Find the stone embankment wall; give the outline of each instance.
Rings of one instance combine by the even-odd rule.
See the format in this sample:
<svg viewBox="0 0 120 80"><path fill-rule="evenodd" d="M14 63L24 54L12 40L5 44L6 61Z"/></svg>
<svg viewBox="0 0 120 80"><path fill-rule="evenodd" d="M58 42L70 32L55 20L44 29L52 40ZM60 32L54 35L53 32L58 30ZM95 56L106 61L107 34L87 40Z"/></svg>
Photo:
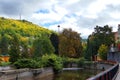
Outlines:
<svg viewBox="0 0 120 80"><path fill-rule="evenodd" d="M46 78L46 80L47 80L47 76L49 79L50 80L52 80L53 76L53 69L51 68L47 68L33 69L29 69L25 68L27 69L20 69L10 70L6 70L0 71L0 80L41 80L42 78Z"/></svg>
<svg viewBox="0 0 120 80"><path fill-rule="evenodd" d="M113 64L110 64L102 62L95 62L91 64L86 64L84 65L84 69L95 69L102 70L106 70L113 66Z"/></svg>
<svg viewBox="0 0 120 80"><path fill-rule="evenodd" d="M104 69L105 70L113 66L113 64L109 64L104 62L93 62L89 63L85 63L84 65L80 66L78 65L80 64L72 63L67 63L69 64L65 65L65 68L75 68L79 67L85 69L95 69L100 70Z"/></svg>
<svg viewBox="0 0 120 80"><path fill-rule="evenodd" d="M107 60L116 61L120 63L120 52L115 52L114 54L110 53L108 53L107 58Z"/></svg>

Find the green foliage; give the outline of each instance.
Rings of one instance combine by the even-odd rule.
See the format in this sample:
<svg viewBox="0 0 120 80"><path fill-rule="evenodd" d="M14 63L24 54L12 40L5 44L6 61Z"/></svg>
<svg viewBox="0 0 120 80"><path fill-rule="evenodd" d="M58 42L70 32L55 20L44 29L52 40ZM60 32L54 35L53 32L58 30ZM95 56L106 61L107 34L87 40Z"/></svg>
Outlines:
<svg viewBox="0 0 120 80"><path fill-rule="evenodd" d="M33 59L20 59L14 63L15 67L18 68L38 68L42 67L40 61L37 61Z"/></svg>
<svg viewBox="0 0 120 80"><path fill-rule="evenodd" d="M42 51L41 54L48 53L53 53L54 51L53 47L51 45L49 37L50 37L50 35L54 32L50 30L49 30L34 24L28 21L24 20L18 20L8 19L1 17L0 18L0 54L8 54L9 52L10 56L10 61L14 63L16 61L21 58L27 58L31 57L34 53L34 49L38 49L37 50L35 53L36 55L37 51L39 53L38 47L42 47L40 51ZM39 42L38 46L37 43L36 44L33 49L33 46L34 42L38 40L38 38L41 38L40 42ZM46 38L42 39L44 37ZM50 50L51 48L51 52Z"/></svg>
<svg viewBox="0 0 120 80"><path fill-rule="evenodd" d="M114 36L113 31L112 33L112 28L107 25L103 26L105 27L97 26L94 28L96 30L92 33L94 34L92 34L88 37L87 44L87 49L86 58L88 59L92 59L90 58L94 55L97 55L99 47L103 44L106 44L104 45L109 46L113 43L115 43Z"/></svg>
<svg viewBox="0 0 120 80"><path fill-rule="evenodd" d="M63 67L63 62L62 58L57 56L54 54L50 54L48 55L47 53L45 56L44 54L40 60L40 58L30 59L17 59L19 60L14 63L14 64L16 68L34 68L47 67L53 67L53 68L55 72L60 71Z"/></svg>
<svg viewBox="0 0 120 80"><path fill-rule="evenodd" d="M20 57L20 52L19 43L20 45L19 40L19 34L14 34L13 36L12 34L12 39L11 40L9 52L10 56L10 61L13 63L19 59Z"/></svg>
<svg viewBox="0 0 120 80"><path fill-rule="evenodd" d="M79 62L79 58L66 58L66 62L73 62L78 63Z"/></svg>
<svg viewBox="0 0 120 80"><path fill-rule="evenodd" d="M63 63L65 67L70 63L74 63L78 64L79 67L82 67L83 66L85 61L87 61L83 58L85 57L77 58L72 58L66 57L68 58L64 57L63 58Z"/></svg>
<svg viewBox="0 0 120 80"><path fill-rule="evenodd" d="M34 48L34 52L33 56L36 57L40 57L45 54L55 53L54 52L54 48L51 43L50 40L46 37L44 37L40 38L42 37L38 38L38 39L34 41L33 48Z"/></svg>
<svg viewBox="0 0 120 80"><path fill-rule="evenodd" d="M60 71L63 67L63 61L61 57L57 56L54 54L49 54L51 55L45 54L47 55L43 55L41 59L42 63L43 63L44 67L48 67L49 66L53 67L55 72L58 71Z"/></svg>
<svg viewBox="0 0 120 80"><path fill-rule="evenodd" d="M106 45L102 44L99 49L98 52L99 55L101 59L106 60L107 59L108 47Z"/></svg>
<svg viewBox="0 0 120 80"><path fill-rule="evenodd" d="M82 41L83 52L82 50L83 54L82 55L84 58L86 56L87 46L87 41Z"/></svg>
<svg viewBox="0 0 120 80"><path fill-rule="evenodd" d="M11 34L12 31L14 31L14 32L19 34L23 36L37 36L42 35L40 36L44 35L45 36L46 35L47 36L53 32L49 30L42 27L39 27L39 26L32 23L28 21L24 20L21 21L19 20L8 19L4 18L5 19L0 18L0 24L1 22L0 26L1 28L0 29L0 33L4 33Z"/></svg>
<svg viewBox="0 0 120 80"><path fill-rule="evenodd" d="M2 61L1 63L0 61L0 66L7 66L11 64L11 62L6 62Z"/></svg>
<svg viewBox="0 0 120 80"><path fill-rule="evenodd" d="M58 51L59 51L58 47L59 43L59 38L57 34L56 33L52 33L54 34L51 34L50 38L51 42L55 49L55 54L59 55Z"/></svg>
<svg viewBox="0 0 120 80"><path fill-rule="evenodd" d="M83 57L81 58L80 58L78 63L79 67L83 67L86 61L87 60Z"/></svg>
<svg viewBox="0 0 120 80"><path fill-rule="evenodd" d="M80 34L76 33L78 32L72 31L72 29L64 29L62 33L60 33L59 38L59 53L61 56L72 57L72 58L79 57L82 55L82 44Z"/></svg>
<svg viewBox="0 0 120 80"><path fill-rule="evenodd" d="M1 37L0 46L1 50L1 54L5 55L8 54L8 49L9 39L8 41L9 37L7 34L2 34Z"/></svg>

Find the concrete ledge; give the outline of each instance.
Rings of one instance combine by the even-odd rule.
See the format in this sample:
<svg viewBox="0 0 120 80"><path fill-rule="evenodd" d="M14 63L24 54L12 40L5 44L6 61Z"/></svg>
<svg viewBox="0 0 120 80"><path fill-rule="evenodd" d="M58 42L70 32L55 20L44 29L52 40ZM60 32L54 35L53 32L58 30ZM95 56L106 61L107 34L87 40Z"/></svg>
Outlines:
<svg viewBox="0 0 120 80"><path fill-rule="evenodd" d="M30 80L39 79L43 77L45 77L49 75L53 75L53 69L50 67L46 68L42 68L36 69L30 69L26 68L24 69L20 69L10 70L0 71L0 80L18 80L16 79L20 80L18 79L23 80Z"/></svg>

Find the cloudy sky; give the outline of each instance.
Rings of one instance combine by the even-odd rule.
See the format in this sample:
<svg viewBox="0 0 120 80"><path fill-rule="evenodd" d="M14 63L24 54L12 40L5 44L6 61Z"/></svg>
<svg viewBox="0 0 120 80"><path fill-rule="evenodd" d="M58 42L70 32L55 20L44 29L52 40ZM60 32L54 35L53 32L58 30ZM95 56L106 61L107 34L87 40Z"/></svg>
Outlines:
<svg viewBox="0 0 120 80"><path fill-rule="evenodd" d="M20 15L21 15L21 19L23 19L27 20L44 27L50 29L55 30L53 31L58 31L58 27L56 26L60 25L60 29L62 32L62 29L67 28L71 28L79 33L81 33L81 37L83 38L87 38L89 34L90 34L94 31L94 27L97 25L101 26L108 25L112 27L113 27L113 31L117 31L117 25L120 24L120 0L0 0L0 16L3 17L18 19L20 19Z"/></svg>

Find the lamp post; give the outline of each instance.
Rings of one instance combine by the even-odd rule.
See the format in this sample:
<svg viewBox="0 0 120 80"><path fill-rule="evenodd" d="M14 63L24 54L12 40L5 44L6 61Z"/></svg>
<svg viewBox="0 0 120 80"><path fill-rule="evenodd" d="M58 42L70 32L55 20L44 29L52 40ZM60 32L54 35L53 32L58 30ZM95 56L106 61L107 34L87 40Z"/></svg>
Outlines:
<svg viewBox="0 0 120 80"><path fill-rule="evenodd" d="M56 26L58 27L58 35L60 32L60 28L59 30L60 26L61 25ZM59 43L58 46L58 54L60 57L59 47Z"/></svg>
<svg viewBox="0 0 120 80"><path fill-rule="evenodd" d="M58 33L60 33L60 25L56 26L58 27Z"/></svg>

